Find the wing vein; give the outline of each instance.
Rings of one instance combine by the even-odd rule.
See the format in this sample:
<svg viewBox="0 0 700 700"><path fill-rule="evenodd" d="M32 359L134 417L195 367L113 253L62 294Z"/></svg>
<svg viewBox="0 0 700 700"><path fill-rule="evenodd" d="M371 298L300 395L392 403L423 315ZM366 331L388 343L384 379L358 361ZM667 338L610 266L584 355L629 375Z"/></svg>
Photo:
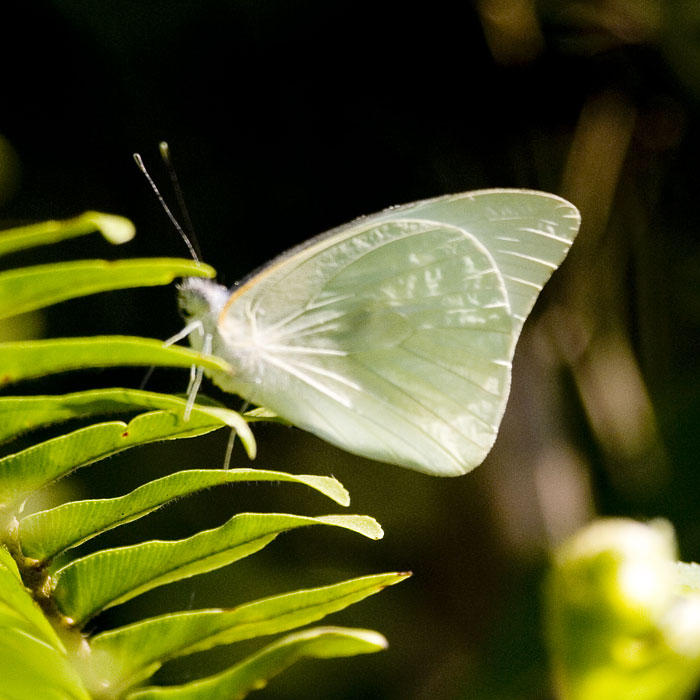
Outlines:
<svg viewBox="0 0 700 700"><path fill-rule="evenodd" d="M501 250L496 251L499 253L506 255L508 255L522 259L531 261L540 264L553 270L557 270L558 265L546 260L514 251L510 250Z"/></svg>
<svg viewBox="0 0 700 700"><path fill-rule="evenodd" d="M335 375L343 384L360 392L368 394L376 401L384 406L386 410L409 424L418 431L431 443L458 463L462 463L461 457L450 450L435 436L429 432L419 423L408 421L405 416L394 407L393 403L374 391L370 392L364 387L356 386L348 382L340 375ZM358 411L356 406L328 389L322 384L306 374L292 368L290 363L280 362L277 358L269 357L268 361L335 401L365 418L371 418L363 412ZM371 367L361 362L357 362L365 369L382 381L387 383L444 424L447 423L435 411L386 378L379 374ZM484 449L470 437L449 425L451 430L473 444L479 449ZM296 362L296 366L325 376L320 372L318 367ZM402 437L398 433L396 437Z"/></svg>
<svg viewBox="0 0 700 700"><path fill-rule="evenodd" d="M498 392L492 392L480 385L475 381L456 372L450 367L442 363L437 361L429 356L418 352L414 349L402 345L402 350L420 359L429 361L458 378L472 385L490 395L496 397L500 396ZM482 423L487 427L492 428L486 421L481 420ZM497 360L492 360L496 363L500 361ZM476 416L474 416L478 421L480 419Z"/></svg>
<svg viewBox="0 0 700 700"><path fill-rule="evenodd" d="M442 423L448 423L431 408L413 395L410 394L401 387L377 372L372 367L361 362L357 363L383 381L389 384L422 408L428 413L431 414ZM453 431L473 444L482 449L471 437L456 429L453 425L448 425ZM420 431L436 444L440 444L438 438L428 433L422 427ZM387 405L391 405L382 397L373 392L373 396ZM474 415L472 411L467 411L477 420L479 420L478 416ZM483 423L490 429L493 429L486 422Z"/></svg>
<svg viewBox="0 0 700 700"><path fill-rule="evenodd" d="M570 239L556 235L556 234L543 230L535 228L524 227L519 230L532 233L569 245L573 242ZM554 225L554 222L546 222L549 223Z"/></svg>

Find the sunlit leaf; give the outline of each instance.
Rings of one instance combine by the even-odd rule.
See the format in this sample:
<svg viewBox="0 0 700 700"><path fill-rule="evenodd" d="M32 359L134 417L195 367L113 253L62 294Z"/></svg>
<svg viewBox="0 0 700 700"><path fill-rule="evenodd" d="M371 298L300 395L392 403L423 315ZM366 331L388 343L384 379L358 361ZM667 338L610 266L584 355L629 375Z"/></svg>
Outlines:
<svg viewBox="0 0 700 700"><path fill-rule="evenodd" d="M174 541L152 541L136 545L102 551L75 560L56 572L55 600L61 611L77 626L83 625L88 619L104 609L119 604L155 587L222 567L262 549L280 533L291 529L319 524L331 525L348 529L373 539L380 539L383 533L377 522L368 516L331 516L309 517L284 514L242 513L233 517L222 526L200 532L188 538Z"/></svg>
<svg viewBox="0 0 700 700"><path fill-rule="evenodd" d="M124 412L132 412L139 409L167 409L183 416L187 403L185 399L172 395L133 389L109 388L52 396L0 397L0 442L36 428L78 418ZM254 458L256 450L254 438L245 420L236 412L207 400L200 394L199 401L192 406L192 412L209 416L236 430L240 437L250 458Z"/></svg>
<svg viewBox="0 0 700 700"><path fill-rule="evenodd" d="M303 658L334 658L351 656L383 650L388 646L386 639L375 631L332 627L321 627L295 633L267 646L261 651L220 674L179 686L143 688L128 695L126 700L239 700L252 691L264 687L269 680Z"/></svg>
<svg viewBox="0 0 700 700"><path fill-rule="evenodd" d="M128 423L121 421L113 421L89 426L41 443L0 459L0 503L9 504L19 502L30 493L68 474L74 470L131 447L162 440L198 436L222 427L222 422L203 413L193 414L188 421L169 411L154 411L137 416Z"/></svg>
<svg viewBox="0 0 700 700"><path fill-rule="evenodd" d="M349 494L335 478L310 475L294 475L277 471L246 469L217 470L211 469L182 471L150 482L121 497L108 499L97 499L71 502L52 509L35 513L20 520L18 527L19 540L24 555L42 561L49 560L68 548L74 547L107 530L132 521L146 515L170 501L216 485L260 481L289 482L303 484L315 489L342 505L349 505Z"/></svg>
<svg viewBox="0 0 700 700"><path fill-rule="evenodd" d="M172 282L176 277L191 276L213 277L216 273L211 267L188 260L168 259L147 259L109 262L102 260L86 260L22 268L0 273L0 319L37 309L66 300L114 289L163 285Z"/></svg>
<svg viewBox="0 0 700 700"><path fill-rule="evenodd" d="M65 371L90 368L133 365L150 366L190 367L194 364L210 369L228 372L232 370L227 362L213 355L203 355L187 348L176 346L164 347L162 341L145 338L122 336L98 336L86 338L71 338L4 343L0 343L0 386L27 379Z"/></svg>
<svg viewBox="0 0 700 700"><path fill-rule="evenodd" d="M340 610L403 580L410 574L404 573L390 573L358 578L332 585L274 596L242 605L232 609L188 611L157 617L97 635L91 642L92 652L110 659L109 668L104 670L106 684L113 688L129 687L149 677L168 659L251 638L283 632L317 621L329 614Z"/></svg>
<svg viewBox="0 0 700 700"><path fill-rule="evenodd" d="M0 232L0 255L4 255L15 251L52 243L98 231L108 240L116 245L132 240L136 230L130 220L120 216L89 211L73 218L64 220L52 220L5 230Z"/></svg>

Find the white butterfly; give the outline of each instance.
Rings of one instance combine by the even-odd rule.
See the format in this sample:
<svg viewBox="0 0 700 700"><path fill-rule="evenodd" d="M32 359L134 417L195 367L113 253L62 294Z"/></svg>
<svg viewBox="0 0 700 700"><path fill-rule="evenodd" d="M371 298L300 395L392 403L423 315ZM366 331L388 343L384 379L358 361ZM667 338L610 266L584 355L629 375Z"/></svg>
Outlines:
<svg viewBox="0 0 700 700"><path fill-rule="evenodd" d="M509 392L515 342L541 288L566 255L579 227L580 215L574 206L553 194L523 190L484 190L440 197L392 208L327 232L279 256L232 289L198 278L186 279L180 289L180 305L189 322L190 341L195 348L218 355L233 365L234 373L213 372L210 377L222 388L272 410L287 421L353 453L437 475L462 475L482 462L495 440Z"/></svg>

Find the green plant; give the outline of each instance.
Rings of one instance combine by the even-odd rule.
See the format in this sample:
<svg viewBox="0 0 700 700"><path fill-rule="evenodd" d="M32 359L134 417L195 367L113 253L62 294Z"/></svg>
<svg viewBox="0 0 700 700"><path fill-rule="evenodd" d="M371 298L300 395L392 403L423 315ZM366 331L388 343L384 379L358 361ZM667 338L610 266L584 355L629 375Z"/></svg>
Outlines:
<svg viewBox="0 0 700 700"><path fill-rule="evenodd" d="M7 698L143 699L148 698L241 698L302 657L346 656L380 650L387 642L374 631L320 626L288 634L216 675L176 687L141 687L164 662L172 658L255 637L286 632L324 617L406 578L406 573L379 574L265 598L232 609L194 610L166 614L95 634L86 631L86 624L99 613L158 586L217 569L263 549L282 532L312 525L337 526L377 540L383 532L371 517L352 515L305 516L275 513L239 513L220 526L178 541L153 541L102 550L74 559L66 552L101 533L144 516L175 499L216 485L242 481L274 481L302 484L346 507L350 500L347 492L335 478L250 469L184 470L147 483L118 498L74 501L34 513L22 513L27 497L76 470L124 450L157 441L190 438L226 427L236 431L250 457L255 455L255 443L245 417L200 397L187 421L183 418L186 399L147 391L113 388L46 396L0 396L0 439L6 442L31 431L80 419L82 426L11 453L0 459L0 697ZM110 262L92 260L37 266L0 273L0 319L84 295L127 287L167 284L180 275L213 277L212 268L186 260L154 259ZM0 385L69 370L122 365L189 367L195 363L213 370L228 368L223 360L178 347L164 347L160 341L143 338L110 336L0 343ZM133 236L133 226L123 218L90 212L74 219L14 229L0 236L0 255L98 230L116 244ZM125 414L125 420L103 419L106 414Z"/></svg>
<svg viewBox="0 0 700 700"><path fill-rule="evenodd" d="M678 562L674 532L667 520L645 524L622 518L597 520L576 533L557 550L546 590L548 636L559 697L564 700L684 700L691 697L700 679L700 566Z"/></svg>

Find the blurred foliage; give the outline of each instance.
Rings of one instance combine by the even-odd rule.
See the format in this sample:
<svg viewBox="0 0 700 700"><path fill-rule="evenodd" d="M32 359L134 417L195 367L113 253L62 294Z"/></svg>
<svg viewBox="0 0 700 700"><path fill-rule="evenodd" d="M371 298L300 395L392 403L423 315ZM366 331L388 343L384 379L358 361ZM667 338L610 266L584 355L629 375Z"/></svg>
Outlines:
<svg viewBox="0 0 700 700"><path fill-rule="evenodd" d="M11 172L3 214L8 225L95 208L117 211L137 222L140 235L129 245L132 256L180 254L180 245L131 161L134 150L155 164L159 139L168 138L205 255L229 285L274 254L324 229L388 205L447 192L494 186L536 187L563 194L581 208L584 224L576 245L535 309L516 354L513 392L501 435L489 460L466 479L441 481L350 457L300 432L273 425L257 429L260 452L256 467L338 475L354 495L353 510L374 514L387 531L385 541L369 550L352 544L338 558L321 545L313 562L293 535L277 550L234 575L212 576L210 587L174 586L170 606L244 601L252 579L271 589L308 584L309 571L320 585L359 568L412 568L416 577L387 600L375 600L364 609L392 642L386 654L346 663L319 677L316 697L433 700L531 699L549 697L549 681L538 620L540 583L547 552L594 514L667 518L674 523L683 559L700 560L700 522L697 517L699 432L700 262L697 168L700 70L700 5L693 0L489 0L456 4L444 0L414 9L404 3L219 0L114 0L96 7L88 0L37 0L5 4L1 56L8 70L2 88L0 130L12 150L1 166ZM117 332L167 338L181 328L172 292L149 289L68 302L46 321L50 335ZM93 484L74 479L71 488L107 497L136 483L135 464L149 463L150 478L163 475L176 459L181 467L218 466L226 445L214 436L173 453L167 446L146 447L135 462L124 456L95 471ZM211 519L262 503L268 510L286 506L282 489L253 487L242 495L206 496ZM181 537L204 525L195 502L174 507L151 525L150 536ZM308 698L303 666L286 677L285 690L260 691L259 698ZM106 614L97 622L105 627L139 616L154 603L147 596ZM109 370L83 381L138 386L141 374ZM178 682L209 670L202 665L164 668L160 680ZM186 375L156 372L148 387L173 391ZM79 390L82 379L59 377L41 385L41 392ZM65 259L92 254L67 242Z"/></svg>
<svg viewBox="0 0 700 700"><path fill-rule="evenodd" d="M700 678L700 567L696 564L677 563L673 530L667 521L655 521L648 525L622 518L599 520L583 528L557 549L547 588L547 623L557 684L562 700L618 700L623 697L638 700L684 700L692 694Z"/></svg>

